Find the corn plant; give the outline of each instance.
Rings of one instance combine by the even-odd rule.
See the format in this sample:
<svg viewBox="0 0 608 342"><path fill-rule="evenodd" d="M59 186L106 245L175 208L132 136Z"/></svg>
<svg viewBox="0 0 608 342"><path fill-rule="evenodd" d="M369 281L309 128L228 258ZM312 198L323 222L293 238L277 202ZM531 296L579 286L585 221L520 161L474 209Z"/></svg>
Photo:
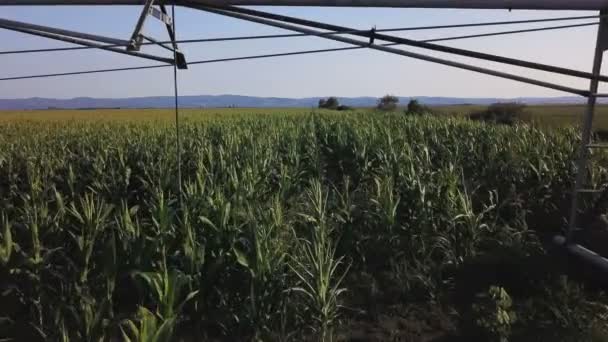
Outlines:
<svg viewBox="0 0 608 342"><path fill-rule="evenodd" d="M13 242L11 229L11 225L5 214L0 215L0 219L3 231L2 238L2 242L0 248L0 264L5 267L9 262L12 254L13 248Z"/></svg>
<svg viewBox="0 0 608 342"><path fill-rule="evenodd" d="M290 267L297 277L299 285L291 290L303 295L306 299L305 306L312 316L315 324L311 327L321 341L333 341L333 326L339 317L339 297L346 290L340 286L348 270L342 270L344 259L336 256L334 243L331 237L331 229L327 221L327 194L323 189L321 183L313 182L307 193L307 198L311 206L311 214L300 214L306 221L310 222L312 231L311 240L304 238L299 240L298 249L301 258L292 257Z"/></svg>
<svg viewBox="0 0 608 342"><path fill-rule="evenodd" d="M91 265L91 260L98 237L107 226L109 216L111 213L112 208L108 205L99 199L95 199L92 194L86 194L81 200L78 207L73 203L69 211L76 221L74 232L69 232L70 236L73 238L78 250L82 264L79 281L84 284L87 280Z"/></svg>
<svg viewBox="0 0 608 342"><path fill-rule="evenodd" d="M166 320L162 320L153 313L143 307L139 307L136 319L124 321L121 327L121 333L123 341L132 342L168 342L172 341L174 330L175 318Z"/></svg>
<svg viewBox="0 0 608 342"><path fill-rule="evenodd" d="M61 121L2 122L0 137L0 336L20 340L99 340L168 341L192 336L210 340L331 340L345 334L343 324L369 308L374 318L387 314L388 302L401 308L425 304L452 306L462 297L454 293L457 271L482 256L498 256L498 249L508 248L521 256L544 255L540 237L560 232L565 225L577 138L575 129L546 129L528 125L496 126L455 118L425 116L407 117L394 113L351 112L347 114L322 111L308 114L280 110L280 115L251 110L218 114L190 111L182 127L181 189L178 182L174 127L160 110L137 112L138 121L129 112L115 112L126 121L108 121L92 111L85 121ZM554 299L557 287L552 282L523 279L521 287L530 289L541 303ZM591 183L598 186L608 180L606 153L593 152ZM563 311L541 304L533 317L559 317L583 304L563 301ZM531 312L535 310L513 292L513 309ZM589 293L576 293L580 303L606 303L586 299ZM591 197L582 200L583 210L598 206ZM468 302L460 320L472 319ZM563 325L578 325L572 318L556 320ZM361 302L363 296L374 300L373 306ZM534 275L550 277L548 269ZM549 291L536 288L545 283Z"/></svg>

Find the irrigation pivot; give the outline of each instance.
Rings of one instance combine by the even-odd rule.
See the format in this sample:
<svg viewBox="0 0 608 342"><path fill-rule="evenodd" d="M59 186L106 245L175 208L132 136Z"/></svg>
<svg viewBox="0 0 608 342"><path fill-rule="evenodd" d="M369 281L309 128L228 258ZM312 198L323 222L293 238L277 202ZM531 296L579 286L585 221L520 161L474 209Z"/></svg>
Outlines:
<svg viewBox="0 0 608 342"><path fill-rule="evenodd" d="M233 5L242 6L308 6L331 7L383 7L406 8L451 8L474 9L502 9L557 10L581 10L596 11L608 8L608 0L337 0L232 0L228 1L210 0L195 0L189 1L202 5L229 6ZM0 0L0 5L142 5L144 1L138 0ZM185 1L177 0L160 0L155 3L159 4L172 5L182 5Z"/></svg>

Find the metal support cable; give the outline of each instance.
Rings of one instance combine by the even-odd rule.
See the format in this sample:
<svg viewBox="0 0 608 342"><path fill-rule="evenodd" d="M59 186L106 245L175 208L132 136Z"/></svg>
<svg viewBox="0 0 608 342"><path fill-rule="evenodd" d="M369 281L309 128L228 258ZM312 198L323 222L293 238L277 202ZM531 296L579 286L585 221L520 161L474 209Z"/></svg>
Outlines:
<svg viewBox="0 0 608 342"><path fill-rule="evenodd" d="M599 25L599 22L594 22L590 23L587 23L568 25L553 26L537 28L493 32L477 34L467 35L462 35L450 37L437 38L424 40L420 40L423 42L436 42L456 40L475 38L489 37L494 36L516 34L557 30L575 28L591 26L595 26Z"/></svg>
<svg viewBox="0 0 608 342"><path fill-rule="evenodd" d="M165 45L164 43L156 40L154 38L143 35L141 37L149 42L154 44L160 47L170 51L173 53L174 51L174 49ZM142 45L141 43L140 45Z"/></svg>
<svg viewBox="0 0 608 342"><path fill-rule="evenodd" d="M382 40L425 49L435 51L511 65L582 78L591 79L596 77L591 73L560 67L490 54L447 46L414 40L406 38L364 31L352 34L369 39L373 36L378 40ZM243 8L194 5L188 4L188 7L227 16L231 16L240 19L245 18L232 15L237 14L248 16L247 20L281 28L277 23L287 23L309 27L317 29L336 31L344 31L351 30L351 28L304 19ZM250 20L253 18L264 18L269 21L260 21ZM601 81L608 82L608 77L602 75ZM338 37L324 37L339 41ZM300 30L291 30L298 32L304 32Z"/></svg>
<svg viewBox="0 0 608 342"><path fill-rule="evenodd" d="M116 72L124 71L141 70L169 67L172 65L161 64L157 65L153 65L133 67L112 68L108 69L99 69L69 72L42 74L22 76L0 78L0 81L4 81L19 80L28 79L45 78L52 77L69 76L91 74L99 73Z"/></svg>
<svg viewBox="0 0 608 342"><path fill-rule="evenodd" d="M58 34L45 32L32 29L22 28L7 26L0 23L0 28L37 36L69 43L81 45L87 48L98 49L114 52L131 56L154 60L170 64L174 63L171 59L133 51L127 51L113 47L109 47L85 40L61 35Z"/></svg>
<svg viewBox="0 0 608 342"><path fill-rule="evenodd" d="M254 55L235 57L195 61L187 63L191 65L208 64L215 63L237 61L261 59L291 56L311 54L366 49L368 47L356 46L349 47L308 50L281 53ZM151 66L130 67L107 69L90 70L74 72L57 73L21 76L0 78L0 81L19 80L41 78L68 76L88 74L98 73L115 72L138 70L152 69L156 68L169 67L169 65L149 65ZM437 41L463 39L478 37L482 37L505 34L509 34L511 31L497 32L484 34L454 37L450 37L429 39L428 41ZM387 47L401 45L398 43L387 43L379 45ZM596 25L599 23L590 23L588 24L578 24L581 25Z"/></svg>
<svg viewBox="0 0 608 342"><path fill-rule="evenodd" d="M366 46L358 46L341 48L314 50L310 50L294 52L272 54L248 56L207 60L191 62L188 65L208 64L222 62L227 62L243 60L248 60L269 58L329 52L361 49L368 48L367 43ZM169 65L153 65L151 66L131 67L111 69L92 70L76 72L72 72L47 74L11 77L5 78L0 78L0 81L20 80L27 79L41 78L100 73L126 71L158 68L169 67ZM505 78L522 81L523 82L543 86L549 88L579 95L584 96L589 96L587 91L562 86L535 80L531 80L514 75L506 74L510 76ZM374 48L390 46L399 44L393 43L379 45L374 45ZM503 77L500 72L495 72L489 69L490 74L499 73L495 76ZM464 69L475 68L469 70L477 71L477 67L468 66ZM479 71L478 72L486 73L487 72ZM551 85L546 86L545 84Z"/></svg>
<svg viewBox="0 0 608 342"><path fill-rule="evenodd" d="M192 65L205 64L224 62L260 59L289 56L344 51L363 49L368 47L357 46L349 47L326 49L307 50L283 53L255 55L195 61L188 64ZM45 74L0 78L0 81L18 80L39 78L54 77L99 73L151 69L155 68L168 67L167 65L150 65L152 66L130 67L109 69L89 70L85 71ZM430 39L426 41L437 41L461 39L499 35L505 34L509 34L513 31L503 31L490 33L474 35L439 38ZM532 32L545 29L550 29L569 28L571 25L566 26L552 27L525 30L527 32ZM388 43L379 45L384 47L400 45L399 43ZM587 23L585 24L578 24L575 26L596 25L599 23ZM524 30L516 30L521 34Z"/></svg>
<svg viewBox="0 0 608 342"><path fill-rule="evenodd" d="M574 17L513 21L447 25L439 26L426 26L395 28L378 29L374 32L398 32L409 31L430 30L452 28L462 28L469 27L490 26L554 21L589 19L600 18L600 16L587 16L583 17ZM255 35L247 36L224 37L180 40L175 42L181 44L231 41L244 40L267 39L283 38L306 37L312 35L300 33L294 33L290 34ZM0 55L30 53L50 52L80 50L93 49L96 47L89 47L79 46L77 47L65 47L38 49L30 49L6 51L0 51ZM592 25L596 25L600 22L589 23L542 27L544 28L523 29L519 30L498 32L494 34L488 34L484 36L542 31L548 30L572 28ZM349 34L353 33L369 32L369 30L351 30L347 31L331 32L325 33L329 35ZM129 44L113 44L103 45L103 47L125 47ZM141 46L158 44L152 42L143 42ZM173 41L160 41L159 44L169 44Z"/></svg>
<svg viewBox="0 0 608 342"><path fill-rule="evenodd" d="M328 36L324 38L353 45L365 47L372 49L421 60L453 67L461 69L512 80L535 85L550 89L558 90L587 97L589 95L589 91L569 87L516 75L449 60L430 56L418 53L411 52L378 45L371 45L367 42L349 38L336 36ZM256 16L213 8L200 7L200 9L209 12L275 27L303 33L309 33L316 36L323 33L315 30L268 19L261 18Z"/></svg>
<svg viewBox="0 0 608 342"><path fill-rule="evenodd" d="M0 23L3 26L7 26L26 29L52 33L64 36L68 36L70 37L84 39L111 44L128 44L128 41L97 35L85 33L45 26L4 19L0 19Z"/></svg>

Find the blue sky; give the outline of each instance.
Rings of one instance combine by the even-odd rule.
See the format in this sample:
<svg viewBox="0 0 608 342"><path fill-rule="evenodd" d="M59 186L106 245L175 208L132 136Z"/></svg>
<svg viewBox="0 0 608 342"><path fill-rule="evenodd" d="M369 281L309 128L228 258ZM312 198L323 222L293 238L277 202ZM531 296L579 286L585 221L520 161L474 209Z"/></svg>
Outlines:
<svg viewBox="0 0 608 342"><path fill-rule="evenodd" d="M528 96L559 96L568 94L380 52L367 50L351 51L195 66L179 74L181 95L232 94L259 96L299 97L316 96L379 96L387 93L408 96L505 97ZM0 81L0 98L48 97L67 98L82 96L99 97L128 97L172 95L172 68L16 81ZM504 20L512 20L593 14L588 12L569 12L466 10L381 9L265 8L270 11L364 29L373 27L384 28ZM596 27L585 28L456 41L443 44L590 71ZM1 7L0 17L128 39L139 14L138 7ZM0 77L55 72L156 64L156 62L100 51L88 50L24 55L1 55ZM182 49L189 60L196 60L344 46L345 45L315 37L262 40L183 45ZM255 24L188 9L177 8L178 39L187 39L287 32ZM0 39L2 50L67 46L62 43L0 29ZM451 57L456 60L539 78L581 88L588 87L584 80L558 76L464 58ZM400 35L418 39L515 29L523 26L513 26L409 32ZM145 29L148 34L162 40L167 38L163 27L157 20L149 20ZM563 24L557 22L524 26L533 27ZM442 53L423 52L435 56L448 57ZM164 53L147 47L144 51Z"/></svg>

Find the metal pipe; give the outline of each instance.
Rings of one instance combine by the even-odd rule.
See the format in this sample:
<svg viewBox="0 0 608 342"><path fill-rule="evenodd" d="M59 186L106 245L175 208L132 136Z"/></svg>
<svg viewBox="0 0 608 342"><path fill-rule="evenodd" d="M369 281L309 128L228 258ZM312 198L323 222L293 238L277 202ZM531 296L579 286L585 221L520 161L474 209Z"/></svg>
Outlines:
<svg viewBox="0 0 608 342"><path fill-rule="evenodd" d="M323 32L301 27L243 14L212 8L208 8L201 6L199 9L209 12L275 27L322 37L328 39L349 44L381 51L427 61L471 71L526 83L583 96L588 96L587 91L559 85L506 73L439 58L393 48L369 43L349 38L337 36L328 36Z"/></svg>
<svg viewBox="0 0 608 342"><path fill-rule="evenodd" d="M141 39L140 35L144 26L150 10L155 0L147 0L144 6L136 24L133 32L131 37L130 43L126 50L133 51L139 51L141 43Z"/></svg>
<svg viewBox="0 0 608 342"><path fill-rule="evenodd" d="M556 236L552 239L554 244L559 247L564 247L568 253L582 260L588 264L593 266L604 274L608 274L608 259L580 245L567 242L567 238L560 236Z"/></svg>
<svg viewBox="0 0 608 342"><path fill-rule="evenodd" d="M61 41L65 42L84 46L97 48L103 50L109 51L142 58L163 62L164 63L173 64L174 62L172 59L150 55L148 54L123 50L118 48L106 47L100 44L88 41L46 32L22 28L18 28L9 26L5 26L2 24L0 24L0 28L42 37Z"/></svg>
<svg viewBox="0 0 608 342"><path fill-rule="evenodd" d="M333 7L382 7L405 8L452 8L475 9L510 9L555 10L582 10L595 11L608 8L608 0L465 0L343 0L224 0L217 0L207 1L195 0L200 4L256 6L310 6ZM0 6L11 5L142 5L142 0L0 0ZM159 4L172 5L170 4L182 5L182 0L159 0Z"/></svg>
<svg viewBox="0 0 608 342"><path fill-rule="evenodd" d="M570 212L570 218L565 242L570 243L573 237L574 231L576 229L578 214L579 190L583 187L587 179L588 156L589 152L586 146L590 144L595 108L598 95L599 82L597 78L593 78L590 83L590 88L586 112L582 120L581 144L577 164L577 171L574 185L572 193L572 198ZM608 39L608 23L605 18L602 18L598 27L597 37L593 65L593 75L600 75L604 52L606 48L605 38ZM601 14L606 14L606 11L602 11Z"/></svg>
<svg viewBox="0 0 608 342"><path fill-rule="evenodd" d="M501 31L478 34L457 36L443 37L421 40L426 42L449 41L464 39L489 37L494 36L535 32L565 29L598 25L600 22L593 22L589 23L575 24L545 27L508 31ZM210 38L179 40L174 42L178 44L191 43L221 42L243 40L282 38L297 37L307 37L310 35L298 33L292 33L290 34L260 35L254 36L244 36L226 37ZM0 55L49 52L66 51L93 49L92 47L62 47L54 48L34 49L16 50L0 51ZM171 44L173 41L155 41L143 42L140 45L167 44ZM329 32L328 35L340 34L344 34L347 32ZM399 45L398 43L381 44L387 46L392 46ZM124 45L105 45L105 47L120 47ZM398 30L396 29L378 29L377 32L391 30ZM148 36L143 38L151 40ZM362 49L362 47L356 47L356 49ZM596 96L602 97L600 93Z"/></svg>
<svg viewBox="0 0 608 342"><path fill-rule="evenodd" d="M457 48L399 37L368 31L354 31L352 35L368 38L372 38L426 49L468 57L486 60L515 66L533 69L576 77L590 79L594 78L604 82L608 82L608 76L596 75L586 72L560 67L522 60ZM294 24L308 26L320 29L334 31L353 31L352 28L335 25L270 13L244 8L231 7L229 8L218 8L239 13L280 21L288 22ZM198 8L195 4L193 7Z"/></svg>
<svg viewBox="0 0 608 342"><path fill-rule="evenodd" d="M130 43L128 41L119 39L91 34L84 33L62 29L38 25L22 22L11 20L4 19L0 19L0 24L4 26L8 26L13 27L39 31L48 32L60 35L83 39L97 41L107 43L109 44L126 45Z"/></svg>

